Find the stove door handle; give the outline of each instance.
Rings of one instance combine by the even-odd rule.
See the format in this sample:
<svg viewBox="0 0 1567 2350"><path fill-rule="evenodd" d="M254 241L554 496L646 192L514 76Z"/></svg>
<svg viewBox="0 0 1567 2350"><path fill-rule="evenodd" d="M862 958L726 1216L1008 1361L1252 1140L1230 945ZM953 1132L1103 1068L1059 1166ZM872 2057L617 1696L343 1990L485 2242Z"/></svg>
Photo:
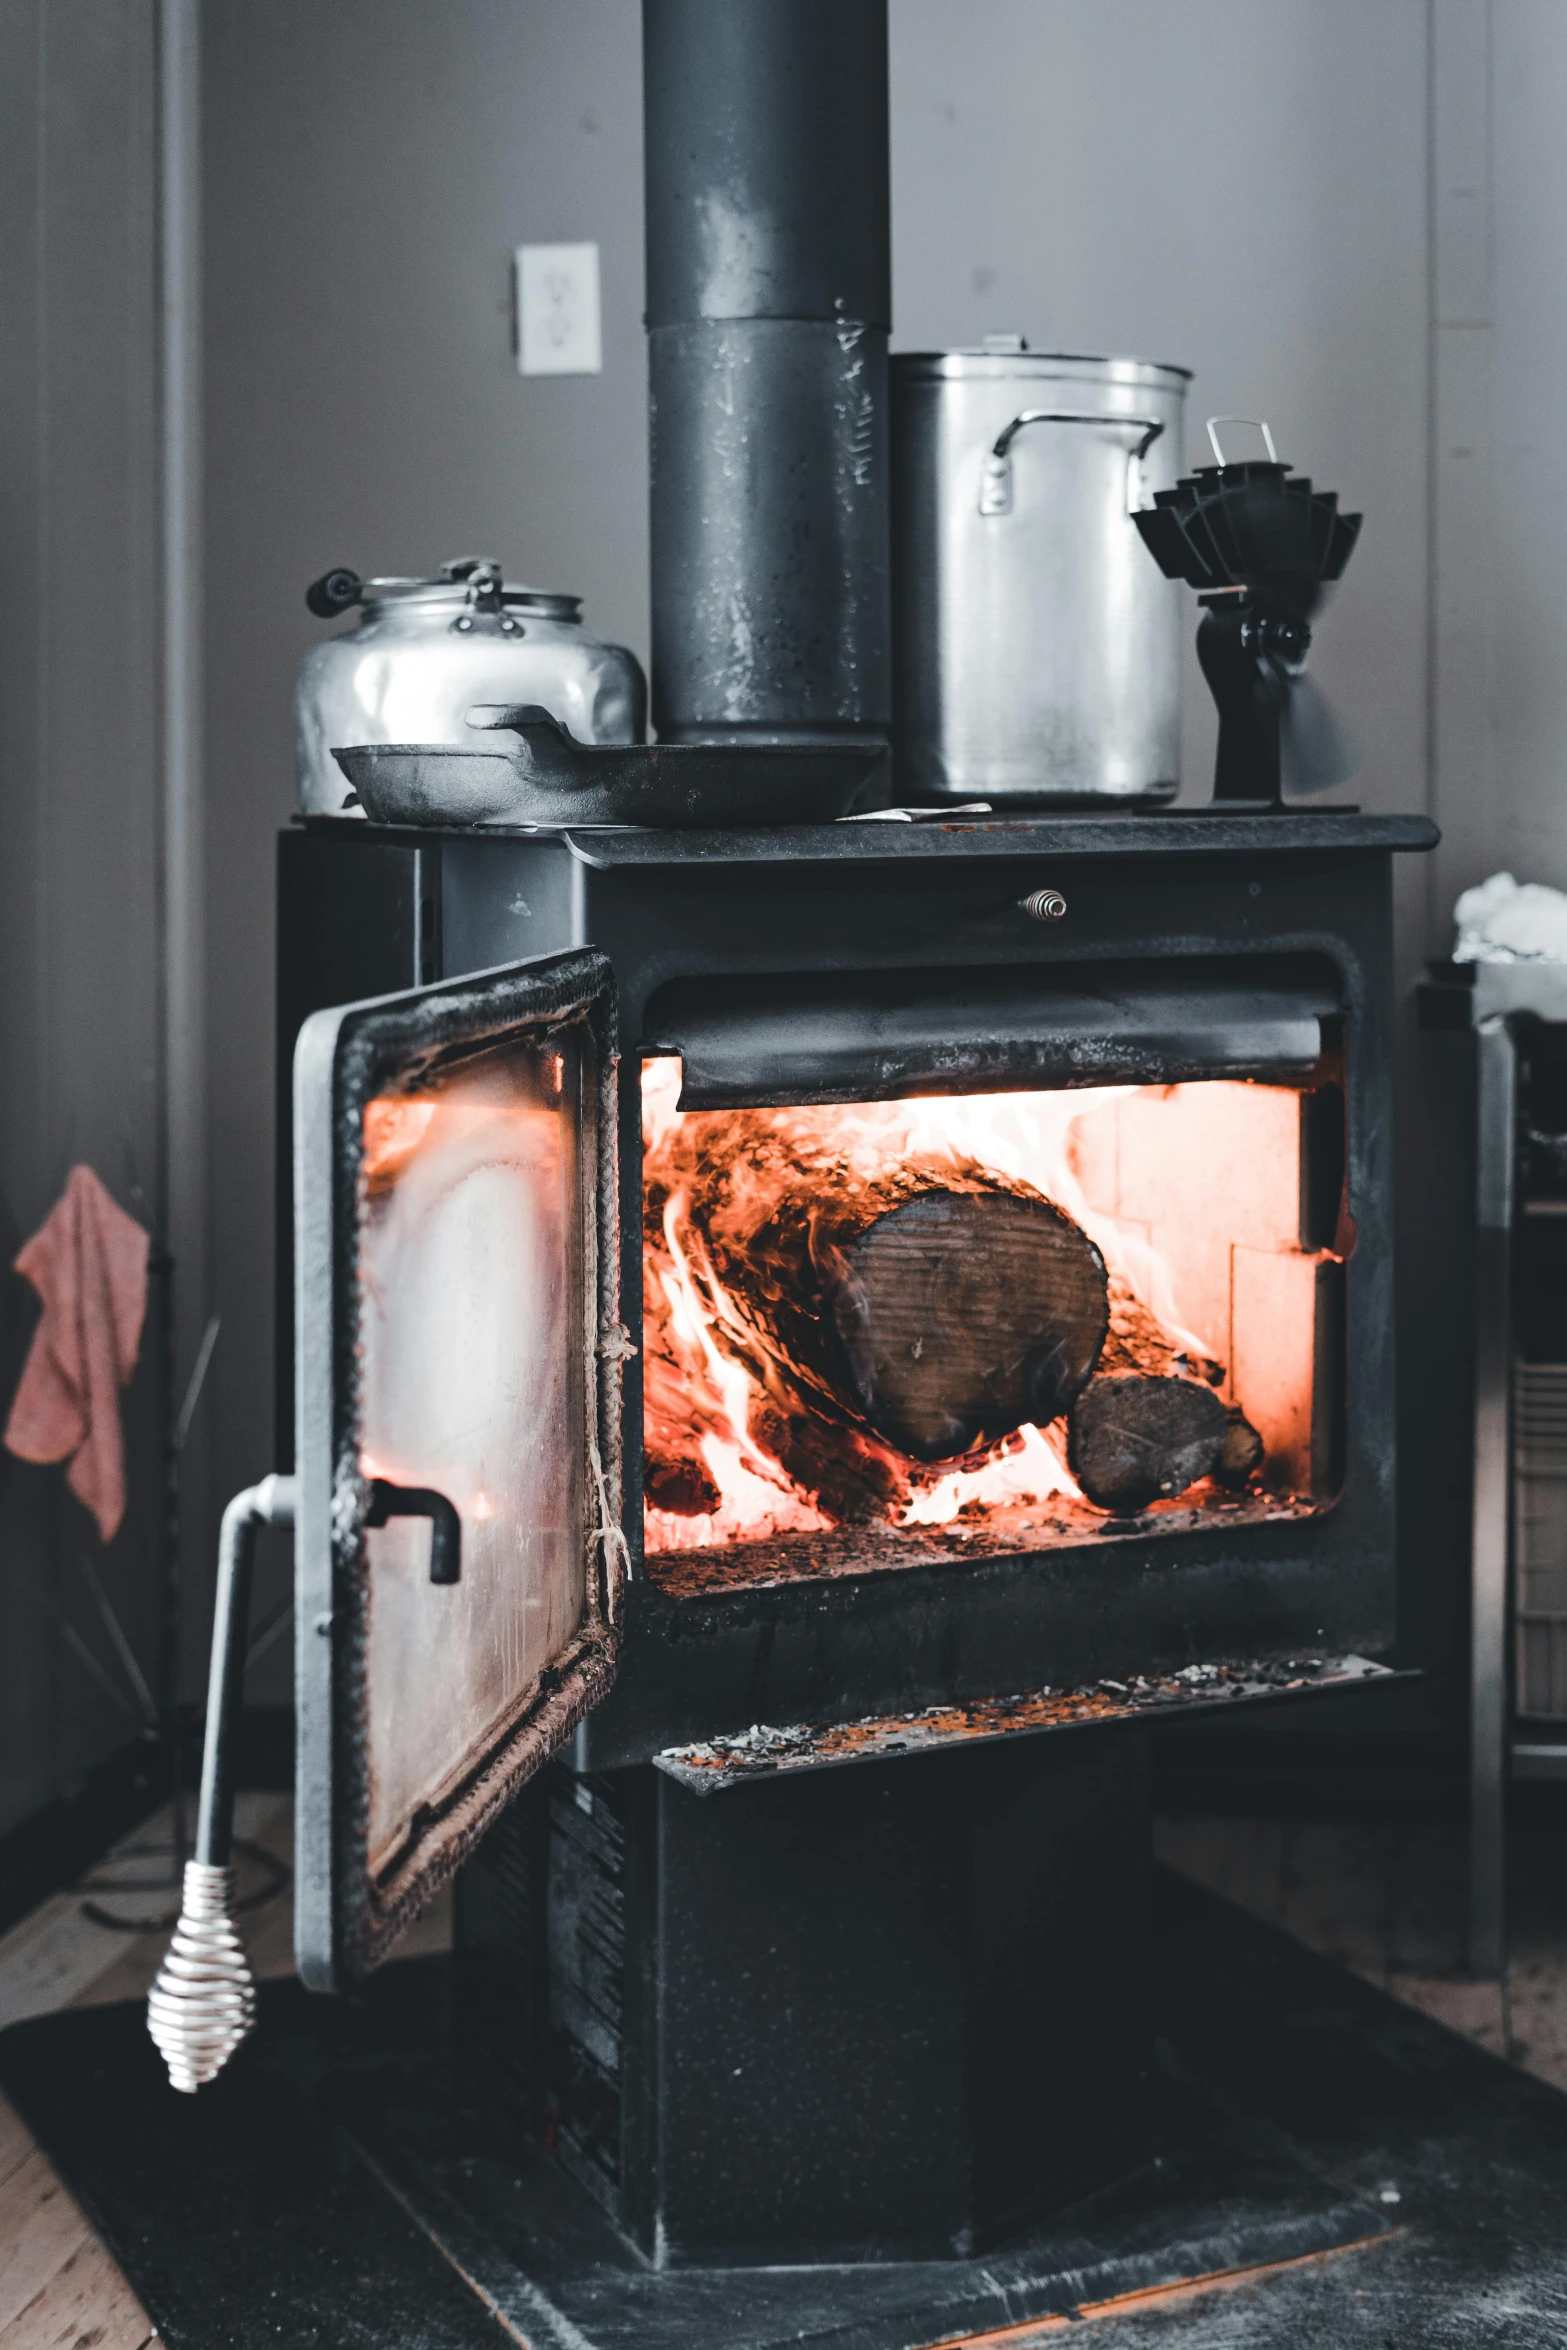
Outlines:
<svg viewBox="0 0 1567 2350"><path fill-rule="evenodd" d="M379 1529L395 1517L428 1517L431 1522L430 1582L437 1585L456 1585L461 1576L461 1522L456 1508L447 1496L433 1489L401 1486L377 1477L369 1485L369 1505L365 1513L365 1525Z"/></svg>

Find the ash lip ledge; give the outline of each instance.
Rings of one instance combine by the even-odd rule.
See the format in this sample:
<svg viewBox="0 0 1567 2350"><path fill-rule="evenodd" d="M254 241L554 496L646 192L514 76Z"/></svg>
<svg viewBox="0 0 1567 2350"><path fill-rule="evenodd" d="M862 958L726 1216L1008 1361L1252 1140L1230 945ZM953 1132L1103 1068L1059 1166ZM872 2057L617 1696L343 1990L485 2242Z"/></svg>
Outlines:
<svg viewBox="0 0 1567 2350"><path fill-rule="evenodd" d="M933 1705L910 1714L867 1717L843 1724L753 1725L743 1733L665 1749L653 1756L654 1766L691 1791L705 1796L763 1776L819 1770L943 1750L951 1747L1158 1715L1218 1710L1240 1702L1307 1696L1361 1684L1412 1679L1414 1674L1352 1654L1338 1656L1205 1662L1169 1674L1107 1679L1066 1689L1043 1689L958 1705Z"/></svg>

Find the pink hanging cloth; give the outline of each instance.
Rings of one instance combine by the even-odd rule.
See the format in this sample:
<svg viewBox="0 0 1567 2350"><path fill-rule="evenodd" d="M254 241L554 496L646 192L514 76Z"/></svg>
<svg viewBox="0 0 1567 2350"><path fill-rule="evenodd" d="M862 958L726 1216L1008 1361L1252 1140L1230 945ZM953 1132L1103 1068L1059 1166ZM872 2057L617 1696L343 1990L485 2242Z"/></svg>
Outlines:
<svg viewBox="0 0 1567 2350"><path fill-rule="evenodd" d="M89 1166L73 1167L60 1200L14 1261L35 1289L44 1307L5 1428L4 1444L18 1458L40 1465L68 1460L67 1485L94 1517L103 1543L113 1540L125 1512L125 1471L119 1395L135 1368L146 1306L150 1235L118 1205Z"/></svg>

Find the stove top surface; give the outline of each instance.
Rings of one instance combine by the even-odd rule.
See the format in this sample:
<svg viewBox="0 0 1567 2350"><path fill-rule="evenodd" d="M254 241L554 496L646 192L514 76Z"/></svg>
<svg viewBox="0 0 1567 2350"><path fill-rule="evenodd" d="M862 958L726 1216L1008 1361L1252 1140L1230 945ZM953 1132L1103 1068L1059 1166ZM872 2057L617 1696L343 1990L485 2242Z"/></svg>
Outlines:
<svg viewBox="0 0 1567 2350"><path fill-rule="evenodd" d="M1034 857L1145 857L1149 855L1247 855L1429 850L1440 838L1437 826L1425 815L1384 816L1347 808L1219 811L1205 806L1134 814L1094 811L897 821L867 820L761 829L544 828L489 826L397 827L338 817L298 819L310 831L396 842L536 838L559 840L577 861L599 870L652 866L856 863L892 865L975 859Z"/></svg>

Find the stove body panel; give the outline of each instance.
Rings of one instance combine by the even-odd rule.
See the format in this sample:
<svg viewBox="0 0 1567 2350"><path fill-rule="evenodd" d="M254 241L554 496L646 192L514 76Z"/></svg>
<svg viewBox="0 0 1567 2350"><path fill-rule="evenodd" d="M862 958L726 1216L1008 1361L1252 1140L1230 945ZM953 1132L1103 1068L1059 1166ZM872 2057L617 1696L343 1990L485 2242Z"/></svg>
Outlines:
<svg viewBox="0 0 1567 2350"><path fill-rule="evenodd" d="M1014 1551L678 1598L633 1575L619 1685L578 1734L577 1767L603 1770L642 1761L670 1744L742 1731L751 1723L843 1719L1237 1657L1386 1650L1394 1634L1390 863L1395 850L1428 845L1421 822L1328 816L1064 819L931 828L877 824L766 834L379 834L329 821L294 829L281 842L280 1059L304 1011L382 986L451 977L591 942L614 965L623 1045L621 1122L622 1321L641 1339L639 1059L661 991L828 990L894 980L950 998L959 977L1040 991L1102 987L1125 974L1323 974L1343 1004L1348 1201L1355 1239L1343 1275L1345 1394L1342 1489L1329 1508L1297 1521L1163 1531L1041 1552ZM640 1527L641 1388L633 1369L624 1386L627 1532ZM1065 915L1042 921L1025 907L1042 890L1065 897Z"/></svg>

